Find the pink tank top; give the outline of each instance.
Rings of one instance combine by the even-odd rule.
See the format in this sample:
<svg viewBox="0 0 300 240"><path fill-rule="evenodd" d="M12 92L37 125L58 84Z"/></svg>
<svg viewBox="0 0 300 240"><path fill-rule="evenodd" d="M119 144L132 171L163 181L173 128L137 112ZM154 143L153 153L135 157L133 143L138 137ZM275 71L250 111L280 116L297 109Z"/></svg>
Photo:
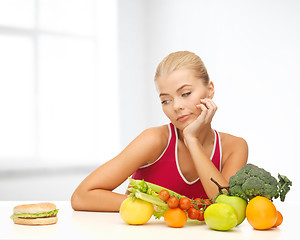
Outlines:
<svg viewBox="0 0 300 240"><path fill-rule="evenodd" d="M203 187L201 182L199 178L191 182L185 179L179 167L177 155L177 144L178 138L176 129L171 122L169 125L169 138L167 146L159 158L154 162L141 167L132 175L132 178L137 179L144 180L167 188L187 197L195 199L196 197L203 198L208 198ZM214 130L215 135L215 139L212 154L210 159L218 170L221 171L221 163L222 155L220 137L218 132Z"/></svg>

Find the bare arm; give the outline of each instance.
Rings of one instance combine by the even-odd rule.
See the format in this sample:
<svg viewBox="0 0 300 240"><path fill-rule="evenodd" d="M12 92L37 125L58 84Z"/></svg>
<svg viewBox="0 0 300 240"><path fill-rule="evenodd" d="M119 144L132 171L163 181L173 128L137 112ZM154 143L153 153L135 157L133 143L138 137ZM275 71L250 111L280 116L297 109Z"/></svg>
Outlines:
<svg viewBox="0 0 300 240"><path fill-rule="evenodd" d="M209 158L204 151L202 145L196 140L191 139L186 141L187 146L189 149L196 169L203 186L208 197L212 199L217 195L218 191L217 186L209 179L211 178L215 179L220 185L224 186L228 186L229 178L233 175L247 162L248 154L248 149L247 144L242 138L237 138L231 146L230 145L232 153L225 162L222 168L221 174Z"/></svg>
<svg viewBox="0 0 300 240"><path fill-rule="evenodd" d="M194 164L199 177L205 190L205 191L209 198L214 198L218 192L218 188L209 178L214 178L220 185L224 186L228 186L229 178L233 175L247 162L248 154L248 147L246 142L241 138L231 136L229 140L227 140L231 143L226 145L227 151L231 153L227 159L222 167L222 171L221 174L214 165L206 154L199 140L199 136L208 129L211 129L211 122L214 115L217 109L217 107L211 99L208 98L204 99L200 99L201 103L197 107L201 108L201 112L197 119L186 127L183 131L184 141L186 145L190 152Z"/></svg>
<svg viewBox="0 0 300 240"><path fill-rule="evenodd" d="M144 131L135 139L117 156L99 167L86 178L78 187L73 194L71 199L71 203L74 210L97 211L118 211L122 202L127 196L124 194L119 194L112 191L121 184L141 166L152 161L159 156L165 147L161 138L161 129L157 128L153 128Z"/></svg>

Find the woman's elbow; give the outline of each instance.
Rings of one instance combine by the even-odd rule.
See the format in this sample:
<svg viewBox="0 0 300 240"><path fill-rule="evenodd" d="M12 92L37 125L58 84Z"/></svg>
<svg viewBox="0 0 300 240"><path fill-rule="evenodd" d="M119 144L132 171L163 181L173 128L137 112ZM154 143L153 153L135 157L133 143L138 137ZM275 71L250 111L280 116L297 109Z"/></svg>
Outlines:
<svg viewBox="0 0 300 240"><path fill-rule="evenodd" d="M76 190L72 195L71 200L71 205L73 209L73 210L78 211L83 210L82 205L82 197L80 196L80 192L79 194Z"/></svg>

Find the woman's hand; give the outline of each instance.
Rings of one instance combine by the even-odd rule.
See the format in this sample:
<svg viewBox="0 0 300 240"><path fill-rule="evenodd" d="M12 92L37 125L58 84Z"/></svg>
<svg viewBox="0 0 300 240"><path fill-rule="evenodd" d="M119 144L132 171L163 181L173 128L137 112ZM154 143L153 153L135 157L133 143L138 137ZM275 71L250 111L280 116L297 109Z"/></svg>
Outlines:
<svg viewBox="0 0 300 240"><path fill-rule="evenodd" d="M201 109L201 112L197 119L191 123L186 127L183 130L183 136L185 140L192 138L197 139L201 136L201 132L205 129L209 127L210 129L212 119L217 109L217 107L215 103L210 99L209 98L205 98L200 100L200 104L195 106L200 109Z"/></svg>

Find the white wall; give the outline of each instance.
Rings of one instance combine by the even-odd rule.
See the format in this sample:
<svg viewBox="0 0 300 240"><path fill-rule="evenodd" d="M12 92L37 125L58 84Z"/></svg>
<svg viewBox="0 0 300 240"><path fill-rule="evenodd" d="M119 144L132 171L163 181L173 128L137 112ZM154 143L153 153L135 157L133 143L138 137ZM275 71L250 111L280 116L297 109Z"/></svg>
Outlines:
<svg viewBox="0 0 300 240"><path fill-rule="evenodd" d="M288 176L293 182L292 190L287 199L292 200L300 197L300 180L297 174L300 166L297 154L300 130L299 123L300 117L298 104L300 100L299 92L300 34L299 26L300 20L300 2L296 0L281 1L277 0L228 1L216 0L212 1L198 0L114 0L98 0L97 7L99 14L97 21L105 22L107 27L104 32L98 29L100 43L98 51L97 78L105 79L109 84L109 88L100 82L95 91L101 93L97 99L97 118L105 117L104 121L111 122L106 113L114 111L121 119L113 119L115 128L109 128L104 124L98 128L95 134L98 135L95 147L97 154L95 165L100 165L114 155L119 141L118 136L121 136L121 148L128 144L143 129L168 122L161 109L160 102L154 87L153 78L157 64L170 52L181 50L191 50L203 58L216 89L215 101L219 108L214 118L213 127L219 131L231 133L245 138L249 145L249 161L267 169L275 175L279 172ZM47 174L38 174L34 177L21 176L15 178L10 176L0 176L1 200L36 200L41 199L68 200L74 189L92 169L87 168L72 170L74 163L70 161L63 172ZM113 150L106 150L104 154L100 151L103 145L113 147ZM117 12L107 15L107 10L113 8L116 2ZM124 192L126 183L115 191ZM10 189L23 189L16 193ZM119 85L117 88L115 79L119 79ZM43 188L44 184L49 185L48 189ZM111 49L114 44L119 47ZM111 92L115 97L111 100ZM59 185L59 190L54 188ZM84 162L88 165L92 162Z"/></svg>
<svg viewBox="0 0 300 240"><path fill-rule="evenodd" d="M117 47L117 0L58 0L50 1L20 0L0 0L0 146L0 200L29 200L46 199L69 200L71 194L83 179L94 169L117 154L120 150L119 137L119 107Z"/></svg>
<svg viewBox="0 0 300 240"><path fill-rule="evenodd" d="M299 122L300 115L298 104L300 100L299 92L300 88L300 72L299 68L300 58L300 14L300 1L233 1L161 0L143 1L134 1L119 1L119 40L121 95L121 121L122 145L124 146L145 128L169 122L163 115L153 82L153 78L156 66L169 52L181 50L189 50L198 54L205 62L212 81L216 84L215 101L219 108L214 118L213 127L220 131L231 133L246 139L249 146L249 162L256 164L267 169L276 176L278 172L288 176L293 182L292 190L287 199L299 197L300 183L297 173L300 166L297 155L297 149L300 142L298 136L300 132Z"/></svg>

